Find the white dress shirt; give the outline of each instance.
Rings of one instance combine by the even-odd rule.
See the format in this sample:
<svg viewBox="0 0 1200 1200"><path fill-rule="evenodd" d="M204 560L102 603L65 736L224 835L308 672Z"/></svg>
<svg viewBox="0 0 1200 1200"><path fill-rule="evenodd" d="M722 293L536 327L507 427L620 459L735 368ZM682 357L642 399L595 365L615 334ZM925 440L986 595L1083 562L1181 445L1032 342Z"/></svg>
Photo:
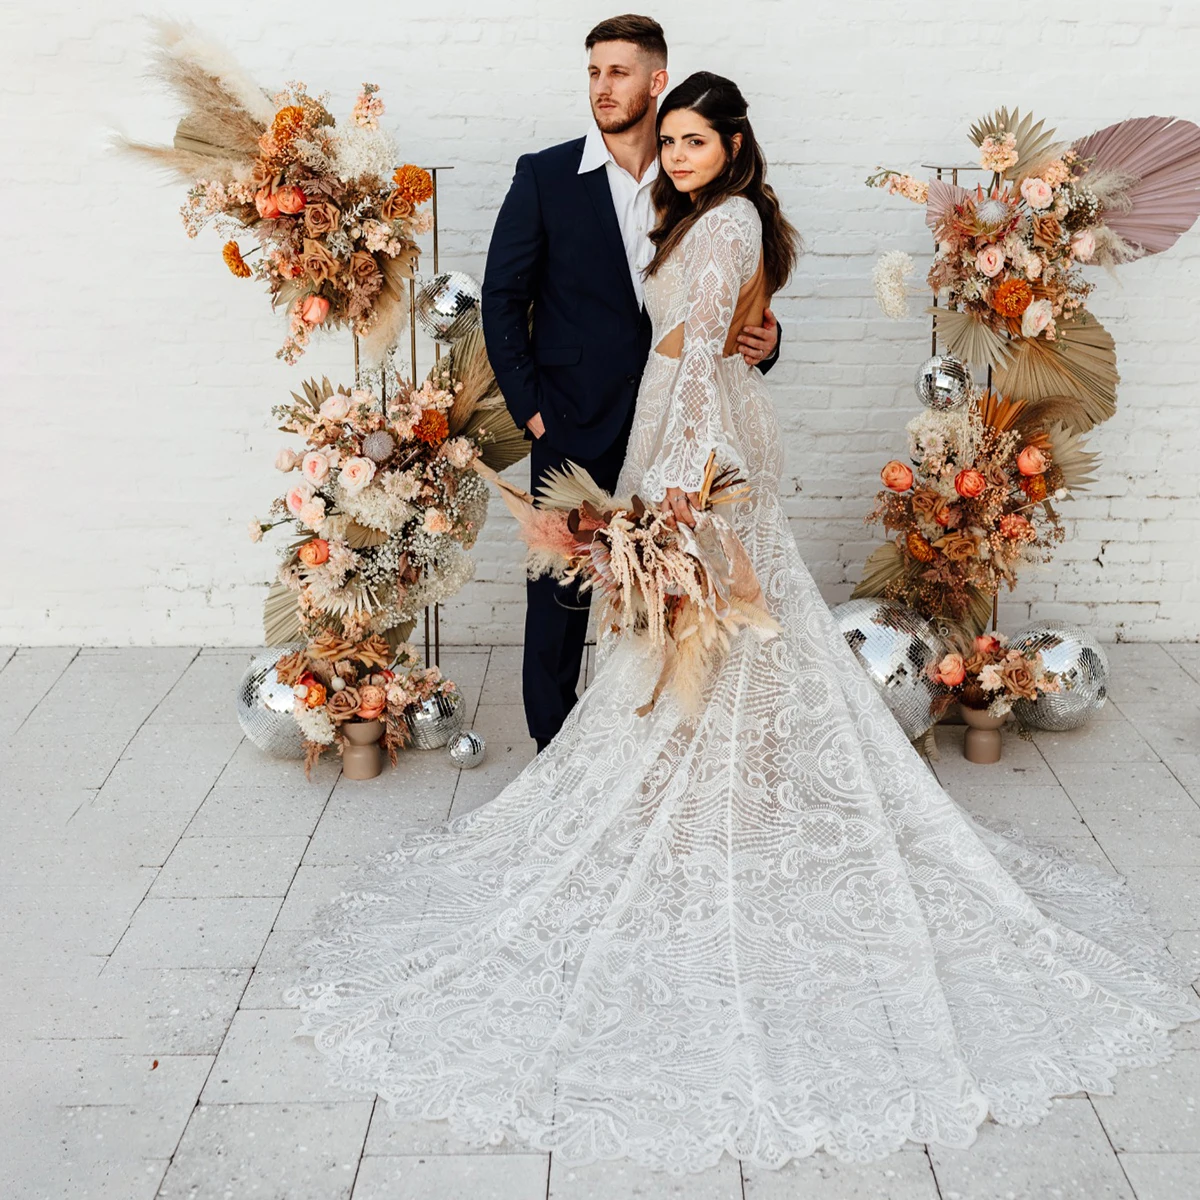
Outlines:
<svg viewBox="0 0 1200 1200"><path fill-rule="evenodd" d="M604 166L626 253L635 294L640 305L644 300L642 271L653 257L654 247L648 236L655 221L650 188L658 174L659 164L657 154L639 181L617 163L597 126L593 124L588 131L578 173L583 174Z"/></svg>

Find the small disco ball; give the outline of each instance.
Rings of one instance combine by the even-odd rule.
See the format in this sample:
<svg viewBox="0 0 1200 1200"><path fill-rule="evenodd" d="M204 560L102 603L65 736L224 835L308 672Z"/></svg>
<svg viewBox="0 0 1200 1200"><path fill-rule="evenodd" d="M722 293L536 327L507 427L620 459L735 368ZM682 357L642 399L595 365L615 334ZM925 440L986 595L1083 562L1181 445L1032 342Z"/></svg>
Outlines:
<svg viewBox="0 0 1200 1200"><path fill-rule="evenodd" d="M931 356L918 370L914 383L917 394L926 406L938 412L952 411L964 405L970 397L971 376L967 366L952 354Z"/></svg>
<svg viewBox="0 0 1200 1200"><path fill-rule="evenodd" d="M241 678L237 696L237 717L245 736L259 749L274 758L304 758L303 738L299 727L292 714L295 697L291 687L280 682L275 672L275 664L280 658L303 647L303 643L293 643L270 649L254 658Z"/></svg>
<svg viewBox="0 0 1200 1200"><path fill-rule="evenodd" d="M448 754L450 758L456 766L466 769L477 767L483 762L486 754L486 743L484 737L473 731L467 731L459 734L450 741Z"/></svg>
<svg viewBox="0 0 1200 1200"><path fill-rule="evenodd" d="M946 642L932 623L911 609L879 598L861 598L838 605L832 612L835 623L890 710L910 739L918 738L936 723L935 702L945 696L946 688L930 677L929 668L946 654Z"/></svg>
<svg viewBox="0 0 1200 1200"><path fill-rule="evenodd" d="M440 273L422 284L417 294L415 305L418 323L429 336L440 342L451 343L468 333L479 323L480 315L481 291L479 285L467 274L461 272Z"/></svg>
<svg viewBox="0 0 1200 1200"><path fill-rule="evenodd" d="M1040 652L1045 669L1059 675L1064 691L1041 694L1036 701L1019 700L1013 706L1014 717L1024 727L1050 731L1063 731L1077 728L1087 723L1106 704L1110 672L1109 661L1103 648L1092 633L1074 624L1045 621L1030 626L1011 640L1009 645L1027 654Z"/></svg>
<svg viewBox="0 0 1200 1200"><path fill-rule="evenodd" d="M448 695L437 695L410 708L406 714L406 721L412 736L412 745L417 749L434 749L443 747L461 731L465 716L461 695L456 692Z"/></svg>

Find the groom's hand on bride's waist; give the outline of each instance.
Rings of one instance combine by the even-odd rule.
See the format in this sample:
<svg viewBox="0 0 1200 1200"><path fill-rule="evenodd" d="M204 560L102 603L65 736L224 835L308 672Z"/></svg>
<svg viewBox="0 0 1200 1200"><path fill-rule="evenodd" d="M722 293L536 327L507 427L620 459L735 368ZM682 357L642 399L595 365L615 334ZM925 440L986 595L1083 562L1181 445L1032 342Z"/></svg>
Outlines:
<svg viewBox="0 0 1200 1200"><path fill-rule="evenodd" d="M769 307L764 310L763 326L744 326L737 340L738 348L747 364L752 367L756 366L774 353L778 343L778 325L774 315Z"/></svg>

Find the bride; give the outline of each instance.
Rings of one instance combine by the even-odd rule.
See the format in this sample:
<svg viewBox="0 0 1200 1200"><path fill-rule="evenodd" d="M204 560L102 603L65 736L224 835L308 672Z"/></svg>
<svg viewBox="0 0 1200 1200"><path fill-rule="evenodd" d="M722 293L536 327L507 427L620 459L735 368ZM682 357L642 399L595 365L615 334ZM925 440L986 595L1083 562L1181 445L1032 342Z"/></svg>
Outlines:
<svg viewBox="0 0 1200 1200"><path fill-rule="evenodd" d="M1118 878L979 823L943 792L857 664L800 557L777 494L783 460L779 432L762 377L737 354L734 335L787 279L796 238L764 180L764 162L735 84L703 72L676 88L661 106L659 221L644 291L655 335L617 493L661 502L685 523L710 450L751 482L752 498L730 508L781 634L765 642L748 629L736 637L698 716L685 717L668 692L645 717L633 711L651 693L659 667L636 638L603 638L598 672L558 735L492 802L428 831L408 831L319 916L315 936L296 953L305 968L284 999L303 1010L298 1037L312 1037L339 1086L380 1095L392 1116L446 1118L458 1136L477 1147L509 1140L580 1163L618 1157L677 1173L700 1171L729 1154L768 1169L821 1148L846 1161L881 1158L909 1140L967 1147L986 1117L1011 1125L1040 1121L1056 1094L1110 1091L1117 1067L1156 1063L1173 1053L1168 1030L1200 1016L1200 1005L1145 909Z"/></svg>

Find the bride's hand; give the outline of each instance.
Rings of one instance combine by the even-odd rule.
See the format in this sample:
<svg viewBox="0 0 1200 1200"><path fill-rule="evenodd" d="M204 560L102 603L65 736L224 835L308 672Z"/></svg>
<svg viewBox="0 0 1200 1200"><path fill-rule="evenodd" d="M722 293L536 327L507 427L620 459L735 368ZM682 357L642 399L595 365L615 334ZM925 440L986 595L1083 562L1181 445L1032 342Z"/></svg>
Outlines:
<svg viewBox="0 0 1200 1200"><path fill-rule="evenodd" d="M664 498L660 503L660 509L671 516L678 522L694 528L696 521L692 510L699 502L699 495L695 492L685 492L681 489L676 487L669 487Z"/></svg>

